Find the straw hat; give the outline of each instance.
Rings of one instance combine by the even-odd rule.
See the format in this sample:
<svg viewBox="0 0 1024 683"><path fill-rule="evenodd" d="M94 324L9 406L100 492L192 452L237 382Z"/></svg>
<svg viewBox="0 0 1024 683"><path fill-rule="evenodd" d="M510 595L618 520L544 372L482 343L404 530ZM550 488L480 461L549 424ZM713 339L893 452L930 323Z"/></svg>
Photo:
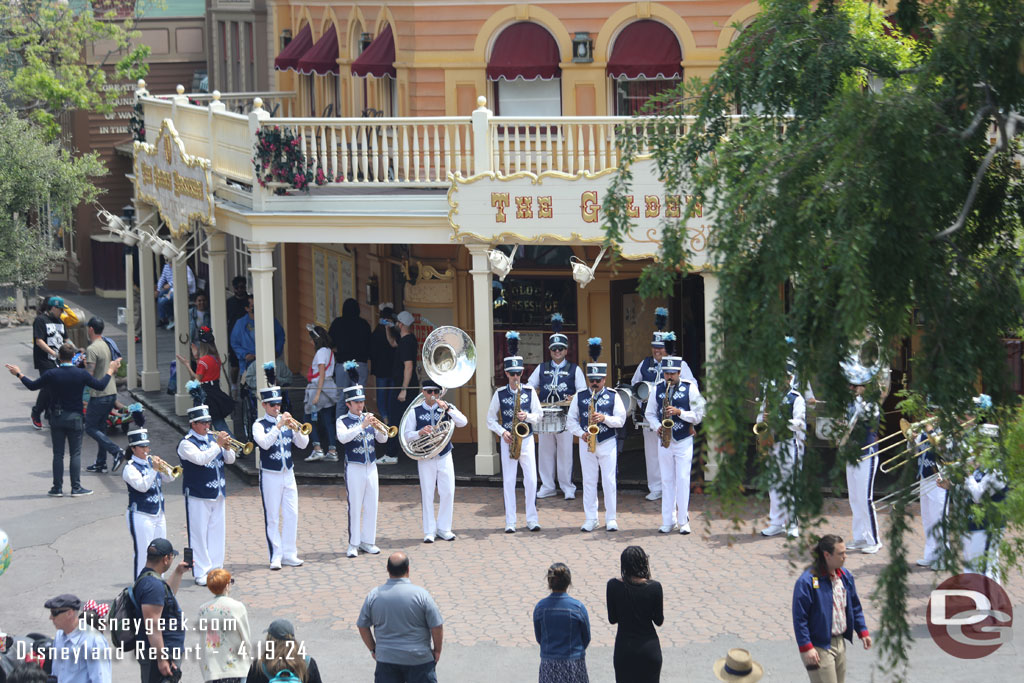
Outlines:
<svg viewBox="0 0 1024 683"><path fill-rule="evenodd" d="M713 670L717 678L722 681L753 683L760 680L763 675L763 669L761 665L754 661L747 650L738 648L729 649L727 656L718 660L713 666Z"/></svg>

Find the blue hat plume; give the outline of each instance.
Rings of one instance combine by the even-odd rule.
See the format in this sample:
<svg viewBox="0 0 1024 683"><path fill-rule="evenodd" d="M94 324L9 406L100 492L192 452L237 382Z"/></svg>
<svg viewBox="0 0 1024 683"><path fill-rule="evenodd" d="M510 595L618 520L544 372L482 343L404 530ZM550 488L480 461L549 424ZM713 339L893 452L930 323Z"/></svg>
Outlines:
<svg viewBox="0 0 1024 683"><path fill-rule="evenodd" d="M667 308L663 307L657 307L655 310L655 325L658 330L663 330L667 324L669 312Z"/></svg>
<svg viewBox="0 0 1024 683"><path fill-rule="evenodd" d="M128 410L135 425L139 428L144 427L145 421L145 416L142 404L141 403L134 403L128 406Z"/></svg>
<svg viewBox="0 0 1024 683"><path fill-rule="evenodd" d="M551 317L551 328L554 333L560 333L562 330L564 321L563 316L559 313L554 313Z"/></svg>
<svg viewBox="0 0 1024 683"><path fill-rule="evenodd" d="M350 360L343 363L343 368L354 385L359 384L358 367L358 363L354 360Z"/></svg>
<svg viewBox="0 0 1024 683"><path fill-rule="evenodd" d="M263 367L268 386L276 386L276 365L274 361L269 361L264 363Z"/></svg>
<svg viewBox="0 0 1024 683"><path fill-rule="evenodd" d="M206 396L201 384L196 380L192 380L186 383L186 389L193 399L193 405L196 406L204 405Z"/></svg>
<svg viewBox="0 0 1024 683"><path fill-rule="evenodd" d="M670 355L673 353L674 347L674 343L676 340L676 336L674 331L670 331L663 334L662 339L664 343L666 353Z"/></svg>
<svg viewBox="0 0 1024 683"><path fill-rule="evenodd" d="M588 352L592 362L597 362L602 352L602 339L599 337L592 337L588 339Z"/></svg>
<svg viewBox="0 0 1024 683"><path fill-rule="evenodd" d="M520 334L516 331L509 331L505 334L508 352L509 356L518 356Z"/></svg>

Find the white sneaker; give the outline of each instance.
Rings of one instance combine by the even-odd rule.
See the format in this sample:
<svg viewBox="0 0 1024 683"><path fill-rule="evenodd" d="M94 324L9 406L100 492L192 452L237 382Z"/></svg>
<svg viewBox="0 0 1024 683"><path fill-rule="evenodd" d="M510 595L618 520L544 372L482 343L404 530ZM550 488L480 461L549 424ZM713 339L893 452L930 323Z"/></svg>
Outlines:
<svg viewBox="0 0 1024 683"><path fill-rule="evenodd" d="M270 563L270 570L280 570L282 567L282 563L280 558L273 558Z"/></svg>
<svg viewBox="0 0 1024 683"><path fill-rule="evenodd" d="M312 462L319 461L324 459L325 455L322 450L318 449L314 449L310 455L305 459L305 462Z"/></svg>
<svg viewBox="0 0 1024 683"><path fill-rule="evenodd" d="M691 530L690 523L688 522L679 527L679 533L682 535L688 535L692 533Z"/></svg>
<svg viewBox="0 0 1024 683"><path fill-rule="evenodd" d="M305 563L301 558L295 557L287 557L282 559L282 565L286 566L295 567L301 566Z"/></svg>
<svg viewBox="0 0 1024 683"><path fill-rule="evenodd" d="M449 530L437 530L437 536L443 540L448 541L454 541L458 536Z"/></svg>
<svg viewBox="0 0 1024 683"><path fill-rule="evenodd" d="M591 532L597 527L598 523L598 519L593 519L589 520L586 520L582 526L581 526L580 530L584 532Z"/></svg>
<svg viewBox="0 0 1024 683"><path fill-rule="evenodd" d="M339 457L337 452L332 450L327 453L322 459L326 462L339 462Z"/></svg>
<svg viewBox="0 0 1024 683"><path fill-rule="evenodd" d="M776 525L771 525L760 531L760 535L767 537L772 537L777 536L783 534L785 530L781 527Z"/></svg>
<svg viewBox="0 0 1024 683"><path fill-rule="evenodd" d="M354 558L358 556L358 550L357 546L349 545L347 551L346 555L350 558Z"/></svg>
<svg viewBox="0 0 1024 683"><path fill-rule="evenodd" d="M921 567L930 568L933 566L933 561L930 561L924 558L921 558L916 561L916 565Z"/></svg>
<svg viewBox="0 0 1024 683"><path fill-rule="evenodd" d="M536 497L539 499L553 497L558 493L553 489L549 490L542 489L538 491Z"/></svg>
<svg viewBox="0 0 1024 683"><path fill-rule="evenodd" d="M541 531L541 526L536 522L532 523L527 523L527 527L530 532L537 532Z"/></svg>
<svg viewBox="0 0 1024 683"><path fill-rule="evenodd" d="M858 550L863 548L869 545L864 541L852 541L846 545L846 550Z"/></svg>
<svg viewBox="0 0 1024 683"><path fill-rule="evenodd" d="M392 465L397 464L398 460L397 457L384 455L377 460L377 464L386 465Z"/></svg>
<svg viewBox="0 0 1024 683"><path fill-rule="evenodd" d="M564 499L568 501L569 500L574 500L576 497L575 492L571 493L569 493L565 494Z"/></svg>
<svg viewBox="0 0 1024 683"><path fill-rule="evenodd" d="M203 577L196 577L194 581L196 585L202 586L206 586L207 584L207 580L206 576L201 576Z"/></svg>
<svg viewBox="0 0 1024 683"><path fill-rule="evenodd" d="M423 541L425 543L434 543L435 539L435 535L433 534L426 534Z"/></svg>
<svg viewBox="0 0 1024 683"><path fill-rule="evenodd" d="M516 529L515 525L506 525L505 530L504 528L504 533L508 534L512 534L516 533Z"/></svg>
<svg viewBox="0 0 1024 683"><path fill-rule="evenodd" d="M880 543L872 545L866 545L861 548L861 552L867 554L873 554L877 553L882 549L883 545Z"/></svg>
<svg viewBox="0 0 1024 683"><path fill-rule="evenodd" d="M619 528L617 524L616 520L612 519L613 520L608 520L606 526L606 530L610 532L618 531Z"/></svg>
<svg viewBox="0 0 1024 683"><path fill-rule="evenodd" d="M788 538L795 539L799 537L800 533L799 528L794 526L789 529L787 533Z"/></svg>
<svg viewBox="0 0 1024 683"><path fill-rule="evenodd" d="M658 528L658 532L664 534L668 534L672 532L673 528L673 526L669 525L664 525Z"/></svg>
<svg viewBox="0 0 1024 683"><path fill-rule="evenodd" d="M652 501L660 500L662 496L662 491L657 491L655 492L651 492L645 496L645 500Z"/></svg>
<svg viewBox="0 0 1024 683"><path fill-rule="evenodd" d="M378 554L381 552L378 546L371 544L366 543L362 543L358 545L358 549L363 551L369 554Z"/></svg>

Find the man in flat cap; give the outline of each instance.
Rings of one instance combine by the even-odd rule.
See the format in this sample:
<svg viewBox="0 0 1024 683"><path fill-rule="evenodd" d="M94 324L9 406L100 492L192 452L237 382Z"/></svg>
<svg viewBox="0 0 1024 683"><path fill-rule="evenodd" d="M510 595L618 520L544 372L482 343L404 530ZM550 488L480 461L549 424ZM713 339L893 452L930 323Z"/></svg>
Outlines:
<svg viewBox="0 0 1024 683"><path fill-rule="evenodd" d="M54 647L52 663L52 674L61 683L111 683L111 648L103 636L93 628L82 623L80 617L82 604L77 596L70 594L62 594L46 601L43 606L50 610L50 617L57 631L54 640Z"/></svg>

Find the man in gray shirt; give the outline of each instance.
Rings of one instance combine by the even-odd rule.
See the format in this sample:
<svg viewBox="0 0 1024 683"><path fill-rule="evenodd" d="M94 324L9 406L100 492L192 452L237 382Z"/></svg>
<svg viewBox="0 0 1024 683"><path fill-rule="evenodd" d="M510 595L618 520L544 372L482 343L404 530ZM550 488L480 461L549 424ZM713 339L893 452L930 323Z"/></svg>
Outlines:
<svg viewBox="0 0 1024 683"><path fill-rule="evenodd" d="M389 578L386 583L371 590L363 604L357 622L360 635L376 661L375 683L437 683L435 667L441 653L443 637L443 620L433 599L426 589L412 584L409 578L409 560L406 554L400 551L392 554L387 563Z"/></svg>
<svg viewBox="0 0 1024 683"><path fill-rule="evenodd" d="M98 445L98 453L94 464L87 467L87 471L99 473L107 471L106 459L109 452L113 459L111 470L116 472L125 461L125 452L114 443L106 434L106 425L107 417L116 405L117 397L116 380L112 378L102 390L90 389L90 397L87 405L85 419L85 431ZM112 358L110 347L102 335L106 324L100 317L92 317L87 323L87 333L90 343L86 350L86 369L97 379L101 379L106 372Z"/></svg>

